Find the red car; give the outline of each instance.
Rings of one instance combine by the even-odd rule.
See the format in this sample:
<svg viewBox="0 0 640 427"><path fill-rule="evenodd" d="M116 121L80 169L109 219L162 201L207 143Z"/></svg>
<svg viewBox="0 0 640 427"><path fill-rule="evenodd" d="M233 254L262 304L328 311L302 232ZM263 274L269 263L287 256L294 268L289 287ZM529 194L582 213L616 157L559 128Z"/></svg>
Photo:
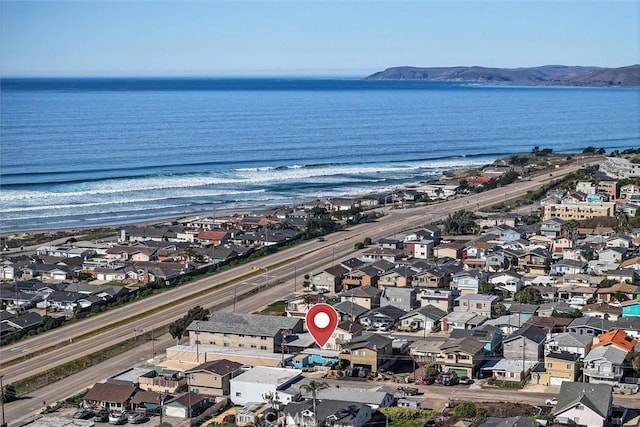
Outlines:
<svg viewBox="0 0 640 427"><path fill-rule="evenodd" d="M435 380L435 378L431 377L425 377L424 379L423 377L420 383L420 384L425 385L429 385L434 384Z"/></svg>

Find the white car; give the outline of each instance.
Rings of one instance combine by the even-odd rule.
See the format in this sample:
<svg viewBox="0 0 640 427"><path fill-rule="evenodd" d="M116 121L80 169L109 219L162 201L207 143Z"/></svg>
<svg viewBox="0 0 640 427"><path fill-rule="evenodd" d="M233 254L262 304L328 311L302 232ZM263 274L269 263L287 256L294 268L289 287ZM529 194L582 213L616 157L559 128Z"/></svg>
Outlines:
<svg viewBox="0 0 640 427"><path fill-rule="evenodd" d="M557 405L557 401L558 403L557 397L553 397L555 398L547 399L546 398L545 403L546 405L550 405L554 406Z"/></svg>

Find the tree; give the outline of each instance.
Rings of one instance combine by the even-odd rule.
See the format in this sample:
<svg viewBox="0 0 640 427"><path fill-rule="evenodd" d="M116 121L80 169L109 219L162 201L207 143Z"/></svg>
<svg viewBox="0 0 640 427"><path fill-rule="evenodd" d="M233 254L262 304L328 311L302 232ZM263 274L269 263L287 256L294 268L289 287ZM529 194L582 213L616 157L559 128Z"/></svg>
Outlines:
<svg viewBox="0 0 640 427"><path fill-rule="evenodd" d="M5 403L13 401L17 398L17 395L15 387L13 384L9 384L5 386L4 386L1 394L2 396L0 400L3 403Z"/></svg>
<svg viewBox="0 0 640 427"><path fill-rule="evenodd" d="M501 316L509 314L509 311L503 303L497 303L495 307L494 312L496 316Z"/></svg>
<svg viewBox="0 0 640 427"><path fill-rule="evenodd" d="M477 410L476 405L472 402L465 401L460 403L455 407L454 411L455 415L460 418L467 419L472 419L476 416Z"/></svg>
<svg viewBox="0 0 640 427"><path fill-rule="evenodd" d="M481 294L489 295L493 294L494 290L495 290L495 286L493 283L486 282L482 283L481 283L478 289L478 293Z"/></svg>
<svg viewBox="0 0 640 427"><path fill-rule="evenodd" d="M532 304L536 305L541 303L542 299L541 294L539 290L530 286L528 286L515 293L513 300L519 303Z"/></svg>
<svg viewBox="0 0 640 427"><path fill-rule="evenodd" d="M465 210L461 210L449 215L444 222L444 229L445 233L461 235L459 234L469 234L474 232L476 228L476 224L474 220L473 213Z"/></svg>
<svg viewBox="0 0 640 427"><path fill-rule="evenodd" d="M315 381L316 380L311 380L308 384L304 384L299 387L306 393L311 395L313 404L314 421L314 425L318 425L317 421L316 402L318 392L321 390L329 387L327 383Z"/></svg>
<svg viewBox="0 0 640 427"><path fill-rule="evenodd" d="M631 227L628 215L621 208L617 208L614 215L616 223L614 230L619 233L627 233L631 231Z"/></svg>
<svg viewBox="0 0 640 427"><path fill-rule="evenodd" d="M423 367L423 375L428 378L432 378L437 376L439 372L439 371L436 365L432 364L428 364Z"/></svg>

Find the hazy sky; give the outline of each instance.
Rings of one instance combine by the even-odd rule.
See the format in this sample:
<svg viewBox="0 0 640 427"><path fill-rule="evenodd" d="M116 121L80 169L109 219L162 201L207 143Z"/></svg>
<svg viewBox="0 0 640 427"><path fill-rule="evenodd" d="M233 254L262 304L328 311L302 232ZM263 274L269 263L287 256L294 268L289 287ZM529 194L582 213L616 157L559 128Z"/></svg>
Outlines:
<svg viewBox="0 0 640 427"><path fill-rule="evenodd" d="M470 65L517 67L557 64L570 65L624 66L640 62L639 34L640 2L636 0L470 1L356 1L267 1L91 1L12 1L0 0L0 71L3 76L32 75L44 76L149 75L347 75L362 76L393 66L441 66Z"/></svg>

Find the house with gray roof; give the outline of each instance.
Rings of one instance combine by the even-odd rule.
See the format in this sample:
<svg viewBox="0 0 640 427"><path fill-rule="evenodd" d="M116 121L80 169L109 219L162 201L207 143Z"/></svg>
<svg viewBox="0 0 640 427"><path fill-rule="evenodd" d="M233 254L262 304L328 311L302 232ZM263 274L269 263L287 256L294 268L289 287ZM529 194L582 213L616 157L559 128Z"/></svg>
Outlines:
<svg viewBox="0 0 640 427"><path fill-rule="evenodd" d="M349 401L324 399L316 400L315 405L315 414L313 401L309 399L302 402L294 402L290 403L284 407L283 412L286 416L286 426L314 427L320 424L336 427L362 427L370 421L372 416L372 411L371 407L365 404Z"/></svg>
<svg viewBox="0 0 640 427"><path fill-rule="evenodd" d="M449 335L450 338L473 337L484 345L484 356L495 356L502 347L503 338L501 329L485 322L485 323L472 329L453 329Z"/></svg>
<svg viewBox="0 0 640 427"><path fill-rule="evenodd" d="M224 347L230 349L250 350L256 352L266 352L273 353L281 351L281 346L284 334L294 334L303 332L303 319L290 317L222 312L214 312L205 320L194 321L186 328L189 334L190 346L198 345L206 347Z"/></svg>
<svg viewBox="0 0 640 427"><path fill-rule="evenodd" d="M391 305L408 312L419 306L417 299L418 289L413 287L385 287L380 297L380 305L383 306Z"/></svg>
<svg viewBox="0 0 640 427"><path fill-rule="evenodd" d="M604 383L613 385L621 381L625 373L624 360L628 352L609 344L608 346L601 346L591 349L584 359L584 363L583 374L589 383Z"/></svg>
<svg viewBox="0 0 640 427"><path fill-rule="evenodd" d="M380 296L382 292L381 290L373 286L362 286L346 291L339 295L342 302L349 301L359 305L368 309L372 309L380 306Z"/></svg>
<svg viewBox="0 0 640 427"><path fill-rule="evenodd" d="M365 313L369 311L367 308L350 301L343 301L333 306L338 313L340 320L345 321L347 320L352 321L356 321Z"/></svg>
<svg viewBox="0 0 640 427"><path fill-rule="evenodd" d="M491 325L497 327L501 329L504 336L508 336L520 328L525 324L528 319L523 316L519 314L511 314L507 315L504 315L494 319L488 319L485 324Z"/></svg>
<svg viewBox="0 0 640 427"><path fill-rule="evenodd" d="M392 356L393 352L393 339L380 334L370 333L366 333L352 338L350 342L344 346L342 351L338 357L348 366L355 367L362 367L371 371L379 371L393 362Z"/></svg>
<svg viewBox="0 0 640 427"><path fill-rule="evenodd" d="M474 294L468 294L466 295L462 295L456 298L454 304L454 311L459 312L467 312L486 317L491 318L496 305L500 298L494 295Z"/></svg>
<svg viewBox="0 0 640 427"><path fill-rule="evenodd" d="M441 319L446 316L446 312L437 307L427 305L409 312L400 318L400 326L405 329L416 330L421 329L425 331L430 331L437 327L439 327Z"/></svg>
<svg viewBox="0 0 640 427"><path fill-rule="evenodd" d="M370 327L375 327L382 328L394 326L399 321L401 317L407 313L405 310L391 305L386 305L373 309L362 315L359 321L363 326Z"/></svg>
<svg viewBox="0 0 640 427"><path fill-rule="evenodd" d="M590 350L592 345L592 337L589 335L580 334L573 332L562 332L564 333L555 334L547 338L545 345L545 353L558 352L566 352L578 355L580 359L583 359Z"/></svg>
<svg viewBox="0 0 640 427"><path fill-rule="evenodd" d="M523 360L539 361L543 359L544 353L544 345L546 337L545 331L541 328L531 325L525 325L507 338L503 340L503 352L505 359L516 360Z"/></svg>
<svg viewBox="0 0 640 427"><path fill-rule="evenodd" d="M578 424L590 427L601 427L605 425L610 417L612 409L612 386L605 384L595 384L563 381L561 385L557 403L554 414L557 420L563 424Z"/></svg>
<svg viewBox="0 0 640 427"><path fill-rule="evenodd" d="M539 424L535 421L528 418L524 416L517 416L515 417L504 418L498 417L489 417L485 419L485 421L480 424L479 427L539 427Z"/></svg>
<svg viewBox="0 0 640 427"><path fill-rule="evenodd" d="M588 316L584 316L573 319L568 328L568 331L576 333L580 335L585 335L590 337L594 337L614 329L614 323L605 319Z"/></svg>

